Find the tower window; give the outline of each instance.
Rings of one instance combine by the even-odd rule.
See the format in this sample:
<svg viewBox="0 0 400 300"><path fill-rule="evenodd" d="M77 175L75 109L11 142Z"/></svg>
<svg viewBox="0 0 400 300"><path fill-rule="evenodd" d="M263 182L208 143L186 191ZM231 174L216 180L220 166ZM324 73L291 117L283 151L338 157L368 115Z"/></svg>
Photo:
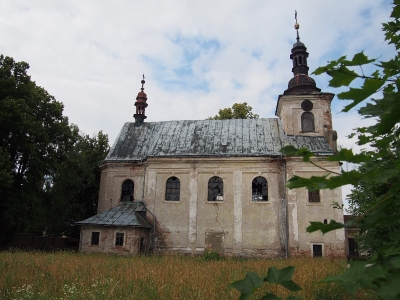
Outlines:
<svg viewBox="0 0 400 300"><path fill-rule="evenodd" d="M302 57L300 55L299 60L299 65L302 65Z"/></svg>
<svg viewBox="0 0 400 300"><path fill-rule="evenodd" d="M252 201L268 201L268 187L267 180L263 177L259 176L255 178L254 178L252 182Z"/></svg>
<svg viewBox="0 0 400 300"><path fill-rule="evenodd" d="M180 199L180 180L176 177L174 176L167 179L166 185L165 200L170 201L179 201Z"/></svg>
<svg viewBox="0 0 400 300"><path fill-rule="evenodd" d="M128 179L129 180L125 180L122 185L121 200L123 202L129 201L133 201L134 199L134 183L132 180Z"/></svg>
<svg viewBox="0 0 400 300"><path fill-rule="evenodd" d="M314 190L316 191L308 191L308 198L310 203L319 203L320 201L320 191L318 190Z"/></svg>
<svg viewBox="0 0 400 300"><path fill-rule="evenodd" d="M304 112L301 116L301 123L302 131L303 133L310 132L315 132L314 115L310 112Z"/></svg>
<svg viewBox="0 0 400 300"><path fill-rule="evenodd" d="M223 179L217 176L213 176L215 177L210 178L208 184L208 201L222 201L223 199Z"/></svg>

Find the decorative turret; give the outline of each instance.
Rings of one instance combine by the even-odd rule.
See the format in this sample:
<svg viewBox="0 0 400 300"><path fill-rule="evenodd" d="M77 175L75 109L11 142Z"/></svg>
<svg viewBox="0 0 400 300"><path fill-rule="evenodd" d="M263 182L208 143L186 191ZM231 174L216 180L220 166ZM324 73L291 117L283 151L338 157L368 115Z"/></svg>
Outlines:
<svg viewBox="0 0 400 300"><path fill-rule="evenodd" d="M135 119L135 125L137 126L141 126L147 117L145 114L145 109L148 105L146 101L147 101L147 96L145 92L144 94L144 88L145 78L143 74L143 78L141 82L142 85L141 90L138 94L136 100L135 104L136 108L136 113L133 115Z"/></svg>
<svg viewBox="0 0 400 300"><path fill-rule="evenodd" d="M300 26L297 22L297 12L296 10L295 15L296 22L294 26L296 30L297 36L297 42L293 44L291 51L290 59L293 61L293 66L292 70L294 77L290 80L288 84L288 89L283 94L303 94L307 93L320 92L321 90L317 88L314 79L308 76L308 72L309 68L307 64L307 60L309 53L306 51L307 49L304 44L300 42L299 31L298 31Z"/></svg>

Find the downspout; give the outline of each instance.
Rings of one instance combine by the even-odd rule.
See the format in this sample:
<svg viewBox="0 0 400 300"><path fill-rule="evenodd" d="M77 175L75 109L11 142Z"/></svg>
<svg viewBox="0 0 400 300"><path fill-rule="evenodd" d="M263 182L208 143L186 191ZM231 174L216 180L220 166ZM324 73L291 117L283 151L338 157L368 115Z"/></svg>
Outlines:
<svg viewBox="0 0 400 300"><path fill-rule="evenodd" d="M144 164L144 160L146 159L142 159L141 162L144 167L143 177L142 196L142 200L144 205L146 209L153 217L153 234L152 243L153 253L155 250L155 246L156 228L156 217L147 207L144 201L145 188L146 172L146 164Z"/></svg>
<svg viewBox="0 0 400 300"><path fill-rule="evenodd" d="M284 191L283 189L284 193L285 213L285 225L286 233L285 231L286 237L286 258L289 258L289 226L288 211L287 192L286 194L287 175L286 160L284 159L282 153L281 155L281 159L283 164L284 174Z"/></svg>

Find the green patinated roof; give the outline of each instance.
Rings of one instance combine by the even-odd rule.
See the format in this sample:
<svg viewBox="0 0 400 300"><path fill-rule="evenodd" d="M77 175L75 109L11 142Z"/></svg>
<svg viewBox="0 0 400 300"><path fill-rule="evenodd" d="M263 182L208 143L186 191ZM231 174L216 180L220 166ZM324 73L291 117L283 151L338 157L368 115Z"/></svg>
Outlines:
<svg viewBox="0 0 400 300"><path fill-rule="evenodd" d="M142 211L146 211L146 207L144 206L143 202L124 202L111 209L82 221L76 222L77 225L91 225L114 226L126 226L133 227L149 228L153 227L136 212Z"/></svg>

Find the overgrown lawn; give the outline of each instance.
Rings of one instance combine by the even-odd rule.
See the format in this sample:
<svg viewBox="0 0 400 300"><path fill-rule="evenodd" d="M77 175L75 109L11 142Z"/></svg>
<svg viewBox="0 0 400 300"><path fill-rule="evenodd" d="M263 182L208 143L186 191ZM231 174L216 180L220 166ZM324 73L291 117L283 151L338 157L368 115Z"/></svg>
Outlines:
<svg viewBox="0 0 400 300"><path fill-rule="evenodd" d="M213 261L206 260L202 257L168 256L143 256L129 257L101 254L92 255L68 252L46 253L38 252L6 251L0 253L0 299L185 299L239 299L239 292L229 287L230 282L245 278L246 272L251 271L266 276L269 266L274 266L279 269L292 265L297 267L293 280L305 289L298 294L307 299L353 299L343 296L342 290L337 287L315 283L329 275L339 274L346 266L346 260L324 258L318 259L305 258L273 260L259 260L255 259L241 260L230 258ZM290 295L282 288L275 285L265 285L265 290L257 292L258 299L268 289L281 297ZM360 293L356 299L371 299L364 293Z"/></svg>

